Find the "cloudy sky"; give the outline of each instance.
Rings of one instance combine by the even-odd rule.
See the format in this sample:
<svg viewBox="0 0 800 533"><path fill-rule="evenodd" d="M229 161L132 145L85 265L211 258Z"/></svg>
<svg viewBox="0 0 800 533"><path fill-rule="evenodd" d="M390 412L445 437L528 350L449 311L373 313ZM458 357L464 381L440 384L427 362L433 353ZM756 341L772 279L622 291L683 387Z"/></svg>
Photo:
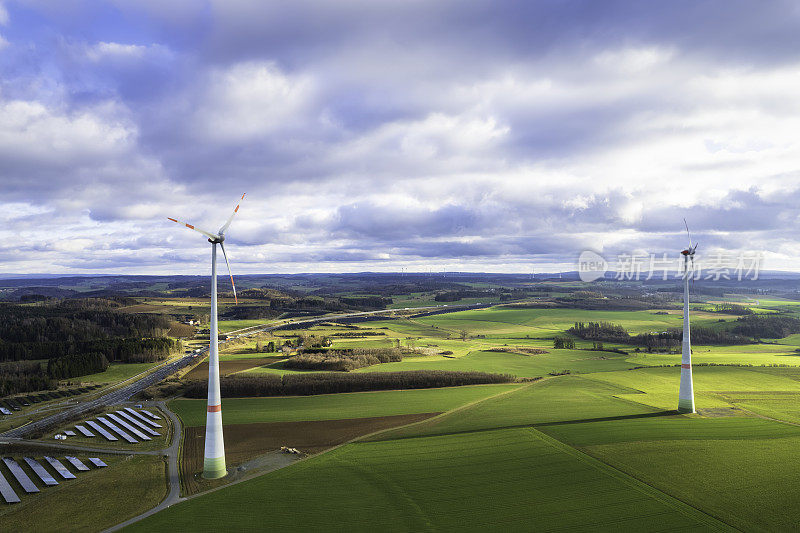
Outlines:
<svg viewBox="0 0 800 533"><path fill-rule="evenodd" d="M226 241L236 272L413 271L443 270L529 272L573 268L579 252L591 248L610 258L627 252L676 254L685 244L682 218L686 216L700 244L698 255L763 251L765 268L800 271L800 21L797 2L689 1L666 2L393 0L380 1L146 0L128 1L0 0L0 273L207 273L208 247L202 237L165 219L169 215L215 231L245 191L247 196Z"/></svg>

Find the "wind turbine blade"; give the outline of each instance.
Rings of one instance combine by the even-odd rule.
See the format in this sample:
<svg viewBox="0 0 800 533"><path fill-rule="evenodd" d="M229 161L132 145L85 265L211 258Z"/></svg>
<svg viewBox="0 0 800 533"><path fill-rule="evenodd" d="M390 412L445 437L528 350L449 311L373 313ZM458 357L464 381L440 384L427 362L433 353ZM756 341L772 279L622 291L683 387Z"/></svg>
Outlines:
<svg viewBox="0 0 800 533"><path fill-rule="evenodd" d="M685 228L686 226L687 235L689 243L689 250L691 250L692 246L692 244L688 226L688 224L685 218L684 217Z"/></svg>
<svg viewBox="0 0 800 533"><path fill-rule="evenodd" d="M219 236L205 230L198 228L195 226L178 220L170 217L166 217L170 220L179 224L183 225L188 228L196 231L204 235L213 240L219 239Z"/></svg>
<svg viewBox="0 0 800 533"><path fill-rule="evenodd" d="M235 285L229 263L225 250L224 243L221 242L220 244L226 264L228 269L232 287L235 300L235 303L238 304L238 299L236 293Z"/></svg>
<svg viewBox="0 0 800 533"><path fill-rule="evenodd" d="M246 193L243 193L243 194L239 202L231 215L224 225L220 228L219 233L219 234L223 234L227 230L231 223L234 217L238 211L240 206L241 200L242 202L244 198Z"/></svg>

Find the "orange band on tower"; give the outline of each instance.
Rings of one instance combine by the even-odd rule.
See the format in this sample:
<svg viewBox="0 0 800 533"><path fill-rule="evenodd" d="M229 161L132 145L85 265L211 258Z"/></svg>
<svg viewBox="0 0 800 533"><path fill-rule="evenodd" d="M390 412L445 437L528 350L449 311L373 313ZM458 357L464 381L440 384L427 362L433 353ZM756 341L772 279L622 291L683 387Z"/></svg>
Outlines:
<svg viewBox="0 0 800 533"><path fill-rule="evenodd" d="M217 412L221 411L221 404L217 404L219 405L208 406L207 408L207 412Z"/></svg>
<svg viewBox="0 0 800 533"><path fill-rule="evenodd" d="M691 364L683 364L682 363L681 368L686 369L691 369Z"/></svg>

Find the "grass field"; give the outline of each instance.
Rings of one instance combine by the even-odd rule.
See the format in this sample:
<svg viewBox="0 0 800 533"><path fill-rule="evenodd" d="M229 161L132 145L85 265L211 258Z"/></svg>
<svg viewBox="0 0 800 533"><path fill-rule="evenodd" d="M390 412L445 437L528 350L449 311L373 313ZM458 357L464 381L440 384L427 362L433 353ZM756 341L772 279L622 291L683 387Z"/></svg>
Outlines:
<svg viewBox="0 0 800 533"><path fill-rule="evenodd" d="M278 531L329 531L334 523L337 530L372 531L468 530L472 531L542 529L592 524L597 530L623 526L632 530L652 529L657 523L662 528L705 529L719 525L714 520L673 499L619 475L601 463L587 459L529 429L511 429L456 435L449 435L349 445L245 483L182 503L130 527L131 531L168 531L192 522L194 531L217 531L222 528L249 529L255 524L266 524ZM303 495L303 512L291 498L276 498L271 505L260 505L264 494L284 494ZM318 487L337 487L332 491L320 491Z"/></svg>
<svg viewBox="0 0 800 533"><path fill-rule="evenodd" d="M83 376L78 379L82 382L89 383L115 383L127 379L150 369L160 363L111 363L105 372Z"/></svg>
<svg viewBox="0 0 800 533"><path fill-rule="evenodd" d="M316 420L329 420L446 411L461 405L517 388L517 384L469 386L441 389L366 392L297 397L257 398L240 398L224 399L222 410L224 424L238 424ZM206 423L206 404L205 400L175 399L168 406L178 415L186 426L199 426Z"/></svg>
<svg viewBox="0 0 800 533"><path fill-rule="evenodd" d="M709 367L694 367L693 372L697 409L727 407L731 405L724 395L746 391L791 391L800 393L800 382L780 373L777 367L773 373L761 372L745 367L707 366ZM610 372L593 374L590 379L618 386L636 389L636 391L617 395L622 398L663 409L674 409L675 405L680 368L646 368L623 372Z"/></svg>
<svg viewBox="0 0 800 533"><path fill-rule="evenodd" d="M548 353L540 355L526 355L498 352L477 351L456 359L438 358L432 360L424 358L412 358L399 362L381 364L358 370L368 372L419 370L446 370L457 371L470 370L513 375L519 377L536 377L543 376L551 372L560 372L564 370L575 372L587 372L620 370L630 368L635 365L626 361L626 356L608 352L598 352L579 350L564 350L548 349Z"/></svg>
<svg viewBox="0 0 800 533"><path fill-rule="evenodd" d="M606 321L621 324L633 334L681 327L681 311L589 311L569 309L521 309L500 307L409 319L368 323L370 329L384 328L385 338L336 338L335 347L379 346L400 338L402 346L419 348L430 355L406 356L402 362L371 366L358 372L425 369L472 370L545 378L534 382L439 389L359 393L285 398L224 398L222 415L231 440L231 458L272 449L280 442L300 442L313 453L340 442L330 437L343 419L361 419L443 412L402 427L389 429L254 479L185 501L130 528L143 531L235 529L257 529L264 524L281 531L354 530L358 531L521 530L791 530L800 520L800 507L794 501L800 477L791 466L800 450L800 357L794 351L800 343L800 334L771 343L734 346L695 346L693 358L697 414L681 416L676 412L680 367L680 355L554 350L551 339L579 321ZM178 399L171 402L196 442L183 442L186 450L198 448L205 419L205 401ZM721 327L717 321L736 317L696 310L693 324ZM543 347L547 354L524 355L486 350L501 347ZM757 305L762 312L795 305L790 302L761 300ZM343 330L327 326L314 328L317 335ZM199 452L195 450L192 469L199 470ZM257 367L249 372L274 372L274 368ZM705 366L701 363L733 364L754 366ZM577 341L578 349L591 346L588 341ZM568 369L572 375L547 376Z"/></svg>

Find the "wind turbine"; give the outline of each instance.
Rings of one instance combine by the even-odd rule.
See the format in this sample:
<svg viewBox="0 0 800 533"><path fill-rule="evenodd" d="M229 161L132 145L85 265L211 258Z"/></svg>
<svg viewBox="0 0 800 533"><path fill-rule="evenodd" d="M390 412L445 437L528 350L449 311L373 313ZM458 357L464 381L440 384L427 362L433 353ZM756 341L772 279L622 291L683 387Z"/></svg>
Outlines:
<svg viewBox="0 0 800 533"><path fill-rule="evenodd" d="M218 339L217 294L217 280L216 267L217 243L221 248L229 273L235 301L238 304L233 278L224 245L225 233L239 209L238 203L233 212L223 226L215 233L204 230L190 224L168 217L172 221L183 225L206 236L212 247L211 280L210 344L209 349L209 369L206 428L203 477L209 479L221 478L227 474L224 449L219 374ZM243 193L240 202L245 198Z"/></svg>
<svg viewBox="0 0 800 533"><path fill-rule="evenodd" d="M691 358L690 326L689 309L689 262L691 261L692 272L694 268L694 259L697 243L695 243L693 247L689 231L688 226L684 218L689 243L688 248L680 252L684 257L684 294L683 327L682 356L680 389L679 394L678 411L684 413L695 413Z"/></svg>

